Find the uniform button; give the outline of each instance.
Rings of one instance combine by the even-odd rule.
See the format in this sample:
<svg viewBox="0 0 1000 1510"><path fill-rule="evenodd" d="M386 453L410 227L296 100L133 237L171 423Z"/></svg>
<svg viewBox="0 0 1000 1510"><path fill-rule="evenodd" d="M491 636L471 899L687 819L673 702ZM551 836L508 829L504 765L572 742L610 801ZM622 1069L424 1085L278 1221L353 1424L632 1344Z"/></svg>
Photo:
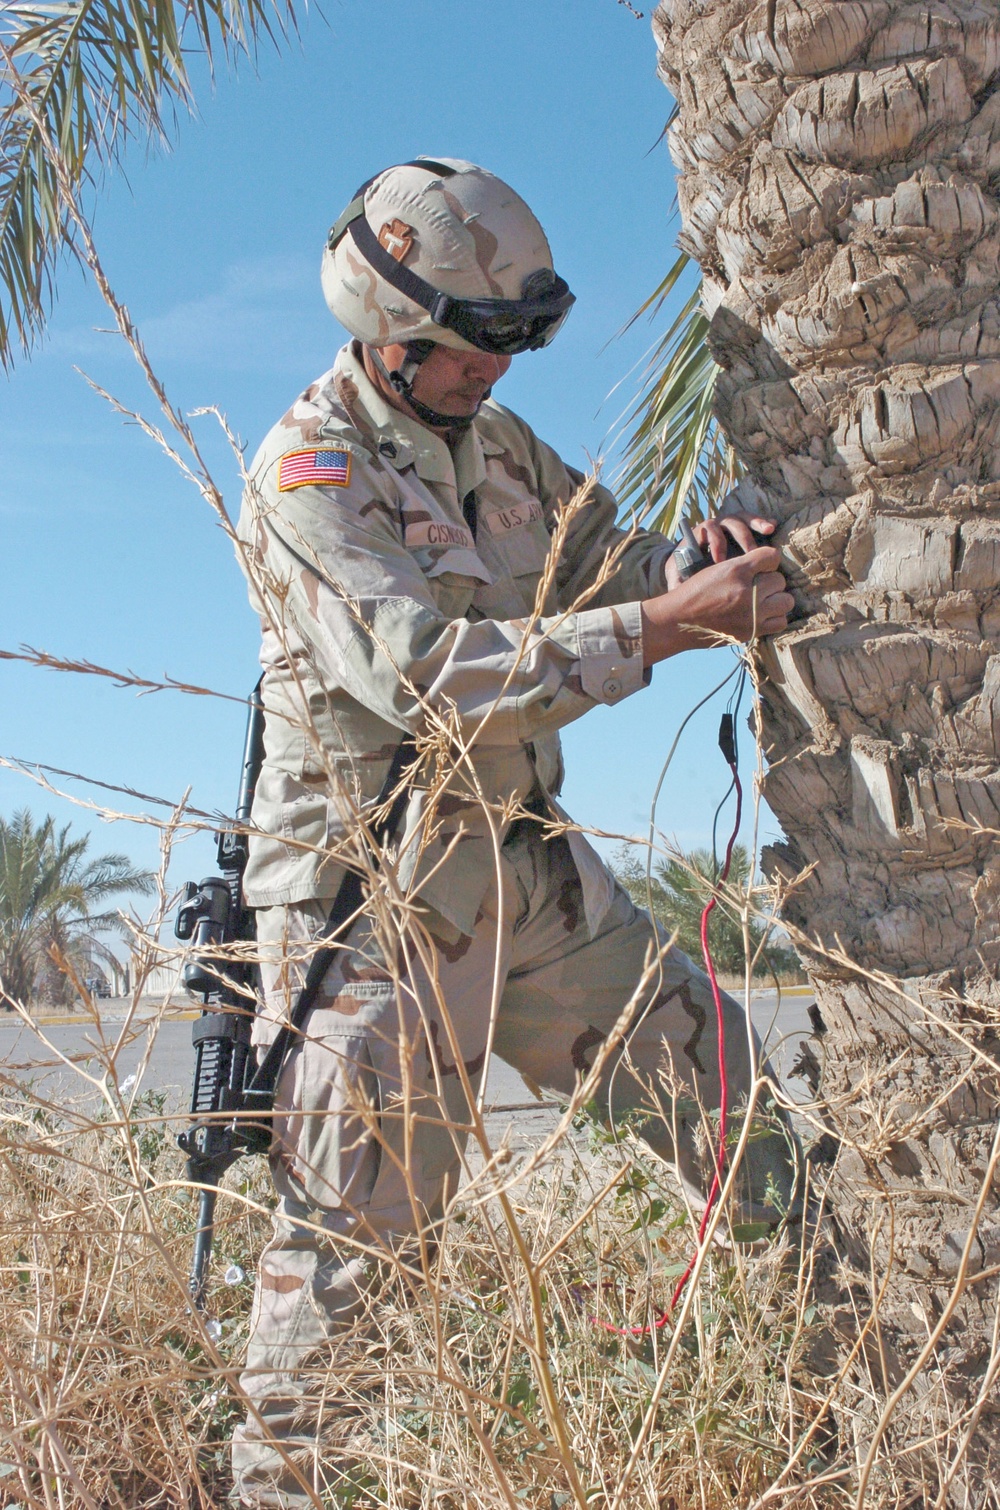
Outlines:
<svg viewBox="0 0 1000 1510"><path fill-rule="evenodd" d="M609 698L614 698L620 695L622 689L620 680L610 676L603 684L603 691L605 696Z"/></svg>

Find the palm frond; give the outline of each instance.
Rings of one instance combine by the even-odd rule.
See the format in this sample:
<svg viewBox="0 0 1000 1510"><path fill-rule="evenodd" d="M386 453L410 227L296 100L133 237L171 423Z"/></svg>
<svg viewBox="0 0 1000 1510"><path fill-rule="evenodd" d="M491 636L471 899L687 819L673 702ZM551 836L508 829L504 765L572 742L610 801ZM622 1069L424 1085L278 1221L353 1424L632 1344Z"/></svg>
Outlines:
<svg viewBox="0 0 1000 1510"><path fill-rule="evenodd" d="M0 8L0 362L9 367L17 344L26 352L41 329L51 301L56 263L63 250L75 251L72 231L36 115L57 145L75 192L97 181L102 170L117 160L128 139L164 137L177 108L191 109L192 97L186 58L194 50L207 58L210 68L219 50L230 62L253 51L262 37L277 40L295 26L294 0L28 0L14 0Z"/></svg>
<svg viewBox="0 0 1000 1510"><path fill-rule="evenodd" d="M738 459L714 418L713 405L717 368L706 343L708 322L700 304L700 285L694 289L648 359L640 400L626 421L632 432L626 446L618 492L623 502L642 509L646 526L671 534L682 516L697 522L711 515L742 474ZM679 285L689 265L688 255L681 252L654 293L646 300L629 323L647 313L656 314Z"/></svg>
<svg viewBox="0 0 1000 1510"><path fill-rule="evenodd" d="M113 853L100 856L73 874L90 905L122 891L144 895L152 894L156 889L156 879L152 872L135 867L129 858L121 854Z"/></svg>

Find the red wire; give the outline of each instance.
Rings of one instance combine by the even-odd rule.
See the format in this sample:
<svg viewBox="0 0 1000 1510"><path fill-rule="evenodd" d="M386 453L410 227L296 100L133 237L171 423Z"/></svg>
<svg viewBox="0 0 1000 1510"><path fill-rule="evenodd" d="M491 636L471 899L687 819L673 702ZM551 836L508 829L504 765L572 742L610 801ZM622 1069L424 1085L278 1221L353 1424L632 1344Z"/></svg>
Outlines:
<svg viewBox="0 0 1000 1510"><path fill-rule="evenodd" d="M728 1078L725 1057L725 1025L722 999L709 944L708 933L709 918L717 903L718 887L727 880L731 864L733 851L741 824L742 804L742 790L736 762L729 762L736 794L736 809L733 829L728 842L725 858L715 889L702 914L700 928L702 950L716 1010L720 1100L719 1138L715 1159L715 1171L698 1232L698 1245L676 1287L668 1307L652 1325L619 1328L596 1317L590 1318L593 1325L620 1336L648 1336L669 1322L692 1273L722 1186L725 1165L728 1112Z"/></svg>

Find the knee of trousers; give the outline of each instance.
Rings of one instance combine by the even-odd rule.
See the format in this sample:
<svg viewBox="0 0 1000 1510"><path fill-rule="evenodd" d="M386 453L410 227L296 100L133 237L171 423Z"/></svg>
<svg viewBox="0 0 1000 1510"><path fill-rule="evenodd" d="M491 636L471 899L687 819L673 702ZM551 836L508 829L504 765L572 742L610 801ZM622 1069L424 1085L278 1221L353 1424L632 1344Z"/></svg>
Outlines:
<svg viewBox="0 0 1000 1510"><path fill-rule="evenodd" d="M612 1062L592 1104L596 1113L608 1126L630 1126L661 1160L673 1168L695 1210L703 1210L715 1178L719 1145L719 1097L699 1095L699 1086L674 1075L672 1061L661 1051L659 1059L651 1055L637 1065L632 1057ZM729 1090L726 1145L729 1158L739 1157L731 1194L731 1214L734 1224L764 1224L771 1229L801 1209L804 1159L800 1143L785 1110L776 1104L765 1086L758 1090L748 1134L743 1139L751 1084L749 1075L738 1075Z"/></svg>

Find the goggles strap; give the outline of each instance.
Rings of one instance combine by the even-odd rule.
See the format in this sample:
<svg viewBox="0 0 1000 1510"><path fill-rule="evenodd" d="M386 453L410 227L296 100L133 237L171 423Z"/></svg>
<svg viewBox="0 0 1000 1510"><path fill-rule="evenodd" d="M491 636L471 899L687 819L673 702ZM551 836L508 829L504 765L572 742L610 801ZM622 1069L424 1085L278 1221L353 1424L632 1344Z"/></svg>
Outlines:
<svg viewBox="0 0 1000 1510"><path fill-rule="evenodd" d="M429 312L440 297L440 292L411 270L400 263L382 246L363 213L363 195L361 213L348 224L347 231L359 251L373 269L398 291Z"/></svg>
<svg viewBox="0 0 1000 1510"><path fill-rule="evenodd" d="M398 262L380 243L363 212L363 199L362 195L362 212L346 226L347 233L371 268L395 289L427 311L433 322L454 330L472 345L479 345L468 333L462 334L459 322L448 319L446 313L449 307L461 306L462 302L442 293L410 269ZM487 345L479 349L490 350ZM529 349L526 344L519 349ZM551 318L558 318L557 312Z"/></svg>
<svg viewBox="0 0 1000 1510"><path fill-rule="evenodd" d="M364 202L367 191L382 173L371 176L360 186L353 197L351 202L338 218L330 230L327 241L328 249L332 251L352 223L364 215ZM428 158L419 158L399 165L405 167L418 167L426 169L440 179L457 175L458 169Z"/></svg>

